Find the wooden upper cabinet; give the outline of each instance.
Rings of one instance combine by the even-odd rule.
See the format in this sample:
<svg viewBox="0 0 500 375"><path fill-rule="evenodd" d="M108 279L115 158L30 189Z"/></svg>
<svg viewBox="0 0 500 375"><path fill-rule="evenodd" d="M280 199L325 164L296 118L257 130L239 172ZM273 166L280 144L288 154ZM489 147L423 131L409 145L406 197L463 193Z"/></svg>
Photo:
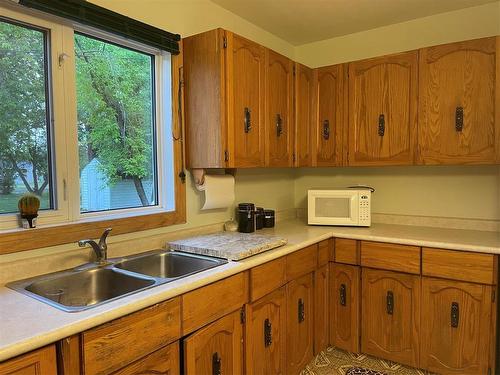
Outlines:
<svg viewBox="0 0 500 375"><path fill-rule="evenodd" d="M228 116L228 129L229 165L233 167L258 167L264 165L265 115L265 47L232 33L226 31L227 46L226 50L226 77Z"/></svg>
<svg viewBox="0 0 500 375"><path fill-rule="evenodd" d="M314 121L313 126L313 166L337 166L342 164L342 146L344 126L344 108L345 100L344 96L345 68L343 64L314 69L314 98L313 117Z"/></svg>
<svg viewBox="0 0 500 375"><path fill-rule="evenodd" d="M496 157L495 152L500 152L500 120L498 112L500 108L495 108L495 100L499 101L499 58L497 52L498 38L492 37L425 48L420 51L419 135L419 162L423 164L475 164L495 162Z"/></svg>
<svg viewBox="0 0 500 375"><path fill-rule="evenodd" d="M0 363L0 374L5 375L57 375L56 354L56 349L54 345L51 345L17 357Z"/></svg>
<svg viewBox="0 0 500 375"><path fill-rule="evenodd" d="M312 166L312 135L313 89L313 70L301 64L295 63L295 153L296 157L295 162L295 166L300 167L308 167Z"/></svg>
<svg viewBox="0 0 500 375"><path fill-rule="evenodd" d="M422 313L421 366L431 371L442 374L458 374L462 375L487 374L489 365L490 340L495 334L494 328L491 324L492 310L492 286L437 279L424 277L422 281ZM492 312L496 315L496 309ZM494 343L494 339L490 342Z"/></svg>
<svg viewBox="0 0 500 375"><path fill-rule="evenodd" d="M243 330L240 318L240 311L236 311L195 332L184 340L184 373L188 375L211 374L243 374Z"/></svg>
<svg viewBox="0 0 500 375"><path fill-rule="evenodd" d="M266 105L265 109L266 119L266 165L273 167L288 167L293 166L294 140L294 130L293 99L294 92L293 63L290 59L271 50L266 49Z"/></svg>
<svg viewBox="0 0 500 375"><path fill-rule="evenodd" d="M348 161L349 165L413 165L414 159L417 124L418 64L417 51L404 53L354 62L349 64L349 144Z"/></svg>

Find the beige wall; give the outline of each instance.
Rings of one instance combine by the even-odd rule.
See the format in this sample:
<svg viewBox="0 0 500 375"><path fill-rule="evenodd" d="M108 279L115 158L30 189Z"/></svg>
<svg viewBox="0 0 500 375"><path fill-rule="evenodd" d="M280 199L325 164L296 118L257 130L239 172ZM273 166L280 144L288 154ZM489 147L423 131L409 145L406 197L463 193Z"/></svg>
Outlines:
<svg viewBox="0 0 500 375"><path fill-rule="evenodd" d="M311 67L324 66L366 58L415 49L423 47L464 40L496 35L500 35L500 1L484 5L435 15L335 38L298 46L295 51L296 60Z"/></svg>

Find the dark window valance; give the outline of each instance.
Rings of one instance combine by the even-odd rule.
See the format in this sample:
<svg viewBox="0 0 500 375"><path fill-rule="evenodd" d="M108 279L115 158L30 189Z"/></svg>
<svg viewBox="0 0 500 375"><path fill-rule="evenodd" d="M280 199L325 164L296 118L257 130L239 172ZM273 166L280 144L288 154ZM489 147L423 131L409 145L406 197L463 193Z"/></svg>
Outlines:
<svg viewBox="0 0 500 375"><path fill-rule="evenodd" d="M113 33L144 44L167 51L173 54L178 54L180 37L178 34L173 34L101 7L83 0L19 0L19 4L51 14L78 22L82 24L100 29L107 32Z"/></svg>

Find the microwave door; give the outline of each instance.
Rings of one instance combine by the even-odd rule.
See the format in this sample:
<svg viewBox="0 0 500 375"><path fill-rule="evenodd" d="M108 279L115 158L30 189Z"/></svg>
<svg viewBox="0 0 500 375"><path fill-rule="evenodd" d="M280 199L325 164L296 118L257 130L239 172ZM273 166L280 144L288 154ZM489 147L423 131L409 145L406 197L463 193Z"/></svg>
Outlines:
<svg viewBox="0 0 500 375"><path fill-rule="evenodd" d="M318 223L329 225L358 225L358 206L357 195L349 194L342 195L316 196L314 198L314 217Z"/></svg>

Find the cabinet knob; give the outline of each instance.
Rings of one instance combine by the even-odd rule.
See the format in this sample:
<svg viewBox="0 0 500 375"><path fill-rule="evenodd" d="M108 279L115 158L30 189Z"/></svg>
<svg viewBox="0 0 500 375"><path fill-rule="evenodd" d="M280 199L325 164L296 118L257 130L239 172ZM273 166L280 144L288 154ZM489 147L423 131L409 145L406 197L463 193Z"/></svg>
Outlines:
<svg viewBox="0 0 500 375"><path fill-rule="evenodd" d="M298 322L300 323L304 321L305 319L305 306L304 301L300 298L299 297L298 304Z"/></svg>
<svg viewBox="0 0 500 375"><path fill-rule="evenodd" d="M455 118L455 129L457 132L461 132L463 129L464 116L464 112L463 107L456 107Z"/></svg>
<svg viewBox="0 0 500 375"><path fill-rule="evenodd" d="M340 305L342 306L346 306L346 286L345 284L341 284L339 291L340 297Z"/></svg>
<svg viewBox="0 0 500 375"><path fill-rule="evenodd" d="M245 107L244 112L244 129L245 133L249 133L252 128L251 123L251 110L247 107Z"/></svg>
<svg viewBox="0 0 500 375"><path fill-rule="evenodd" d="M459 304L456 302L452 302L451 307L451 327L456 328L458 327L459 321Z"/></svg>
<svg viewBox="0 0 500 375"><path fill-rule="evenodd" d="M386 297L386 304L387 314L392 315L393 315L394 307L394 296L392 291L388 291Z"/></svg>
<svg viewBox="0 0 500 375"><path fill-rule="evenodd" d="M384 136L385 132L385 118L384 114L380 114L379 116L378 123L378 135L380 136Z"/></svg>
<svg viewBox="0 0 500 375"><path fill-rule="evenodd" d="M272 326L269 320L269 319L266 318L264 322L264 345L265 347L269 347L272 343Z"/></svg>
<svg viewBox="0 0 500 375"><path fill-rule="evenodd" d="M215 352L212 357L212 375L221 375L221 359L218 353L219 352Z"/></svg>
<svg viewBox="0 0 500 375"><path fill-rule="evenodd" d="M322 135L324 139L324 140L328 140L330 137L330 126L328 118L323 121L323 128Z"/></svg>
<svg viewBox="0 0 500 375"><path fill-rule="evenodd" d="M276 129L277 137L279 137L282 135L283 131L283 121L280 114L277 114L276 117Z"/></svg>

